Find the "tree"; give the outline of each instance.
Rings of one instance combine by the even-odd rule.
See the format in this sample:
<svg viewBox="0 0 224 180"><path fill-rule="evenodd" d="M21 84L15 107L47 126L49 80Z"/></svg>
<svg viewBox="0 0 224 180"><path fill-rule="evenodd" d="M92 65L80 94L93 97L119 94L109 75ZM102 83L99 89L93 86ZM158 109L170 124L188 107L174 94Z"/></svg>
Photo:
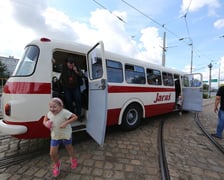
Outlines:
<svg viewBox="0 0 224 180"><path fill-rule="evenodd" d="M203 84L203 89L204 91L208 91L209 89L209 85L205 84Z"/></svg>
<svg viewBox="0 0 224 180"><path fill-rule="evenodd" d="M8 77L7 66L3 63L0 61L0 78L4 78Z"/></svg>

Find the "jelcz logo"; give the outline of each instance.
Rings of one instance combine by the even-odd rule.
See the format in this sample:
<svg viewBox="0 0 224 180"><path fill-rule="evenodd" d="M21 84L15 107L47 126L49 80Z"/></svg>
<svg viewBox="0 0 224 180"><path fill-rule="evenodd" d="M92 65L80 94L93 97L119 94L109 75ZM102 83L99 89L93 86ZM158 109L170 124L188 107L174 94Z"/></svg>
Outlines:
<svg viewBox="0 0 224 180"><path fill-rule="evenodd" d="M156 99L152 102L157 103L155 102L165 101L169 101L171 98L171 93L166 95L161 95L158 93L157 92Z"/></svg>

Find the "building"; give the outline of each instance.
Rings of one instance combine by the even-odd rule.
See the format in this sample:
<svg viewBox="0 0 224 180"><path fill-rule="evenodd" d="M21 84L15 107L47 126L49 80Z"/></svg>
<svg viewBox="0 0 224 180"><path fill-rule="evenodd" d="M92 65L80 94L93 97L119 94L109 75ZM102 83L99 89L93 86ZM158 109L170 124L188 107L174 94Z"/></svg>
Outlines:
<svg viewBox="0 0 224 180"><path fill-rule="evenodd" d="M17 59L12 56L6 57L0 56L0 62L1 60L2 64L5 64L7 68L7 73L10 77L11 76L19 60L20 59Z"/></svg>

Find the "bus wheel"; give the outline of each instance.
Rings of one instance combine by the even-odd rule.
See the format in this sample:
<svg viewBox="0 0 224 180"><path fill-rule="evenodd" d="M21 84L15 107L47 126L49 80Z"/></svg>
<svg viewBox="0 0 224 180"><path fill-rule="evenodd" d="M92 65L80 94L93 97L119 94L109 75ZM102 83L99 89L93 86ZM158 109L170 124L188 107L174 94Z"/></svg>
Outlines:
<svg viewBox="0 0 224 180"><path fill-rule="evenodd" d="M128 106L125 110L122 118L122 122L121 126L123 130L128 130L126 131L132 130L138 127L141 121L142 117L142 110L140 106L136 104L132 104Z"/></svg>

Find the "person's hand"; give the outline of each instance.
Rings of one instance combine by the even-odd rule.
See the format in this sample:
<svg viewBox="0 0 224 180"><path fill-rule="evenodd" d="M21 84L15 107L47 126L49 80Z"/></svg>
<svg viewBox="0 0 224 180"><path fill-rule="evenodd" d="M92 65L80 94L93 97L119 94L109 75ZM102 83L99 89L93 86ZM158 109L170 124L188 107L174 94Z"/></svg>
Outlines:
<svg viewBox="0 0 224 180"><path fill-rule="evenodd" d="M67 126L67 122L65 121L60 124L60 128L65 128Z"/></svg>
<svg viewBox="0 0 224 180"><path fill-rule="evenodd" d="M214 109L215 114L216 113L218 112L218 108L216 106Z"/></svg>
<svg viewBox="0 0 224 180"><path fill-rule="evenodd" d="M52 128L53 122L50 120L49 120L44 123L45 127L46 127L50 129Z"/></svg>
<svg viewBox="0 0 224 180"><path fill-rule="evenodd" d="M75 67L74 65L73 69L77 74L78 72L76 65Z"/></svg>

